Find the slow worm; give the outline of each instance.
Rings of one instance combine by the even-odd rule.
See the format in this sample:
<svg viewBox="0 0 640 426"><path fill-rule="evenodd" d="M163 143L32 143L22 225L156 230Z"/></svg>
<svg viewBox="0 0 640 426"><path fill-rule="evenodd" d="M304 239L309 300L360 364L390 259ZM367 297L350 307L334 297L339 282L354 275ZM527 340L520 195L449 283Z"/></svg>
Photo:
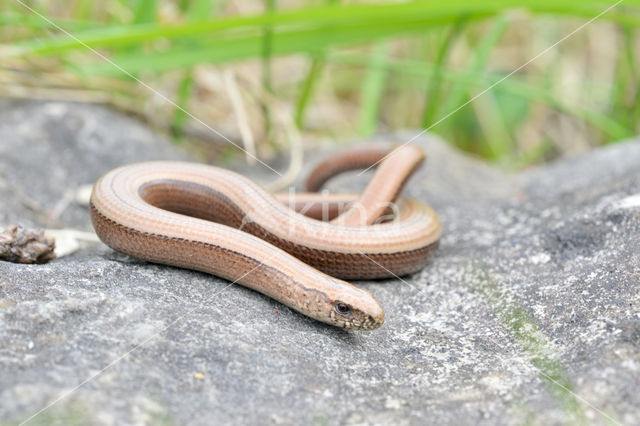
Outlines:
<svg viewBox="0 0 640 426"><path fill-rule="evenodd" d="M310 193L274 196L252 181L231 171L211 166L181 162L150 162L127 165L108 172L94 185L90 205L92 223L100 239L113 249L148 261L202 271L236 282L266 295L310 317L337 326L352 329L375 329L384 322L384 311L370 293L348 283L342 279L373 279L404 275L421 269L438 245L441 229L439 218L430 207L416 200L398 197L403 185L425 158L419 147L408 145L391 152L387 149L359 149L346 152L320 164L310 176L307 188L316 192L331 177L344 171L367 167L385 157L362 195Z"/></svg>

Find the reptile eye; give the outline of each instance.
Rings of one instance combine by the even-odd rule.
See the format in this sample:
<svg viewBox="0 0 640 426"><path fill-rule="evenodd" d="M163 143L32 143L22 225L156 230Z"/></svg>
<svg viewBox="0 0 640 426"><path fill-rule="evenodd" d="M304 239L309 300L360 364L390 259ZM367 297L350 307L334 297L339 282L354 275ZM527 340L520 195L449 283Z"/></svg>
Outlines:
<svg viewBox="0 0 640 426"><path fill-rule="evenodd" d="M345 316L349 314L351 310L350 306L344 303L340 302L339 302L337 303L336 303L334 308L337 313L341 315Z"/></svg>

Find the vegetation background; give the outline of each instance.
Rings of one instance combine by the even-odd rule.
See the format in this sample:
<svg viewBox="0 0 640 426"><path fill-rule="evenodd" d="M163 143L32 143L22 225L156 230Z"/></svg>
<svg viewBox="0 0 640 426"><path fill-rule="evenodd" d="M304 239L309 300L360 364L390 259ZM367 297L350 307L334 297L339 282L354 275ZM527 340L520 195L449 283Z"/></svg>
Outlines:
<svg viewBox="0 0 640 426"><path fill-rule="evenodd" d="M301 144L307 146L405 129L428 129L456 146L508 168L515 169L638 134L640 114L638 95L640 71L639 48L640 0L609 1L595 0L434 0L402 1L276 0L4 0L0 5L0 96L12 98L60 99L109 104L140 117L213 160L221 161L239 151L224 139L233 140L258 157Z"/></svg>

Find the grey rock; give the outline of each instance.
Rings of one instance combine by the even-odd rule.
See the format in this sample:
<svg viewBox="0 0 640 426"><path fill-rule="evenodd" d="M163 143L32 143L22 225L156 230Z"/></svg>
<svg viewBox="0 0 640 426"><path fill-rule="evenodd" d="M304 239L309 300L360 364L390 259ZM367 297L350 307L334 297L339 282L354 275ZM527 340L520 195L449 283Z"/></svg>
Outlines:
<svg viewBox="0 0 640 426"><path fill-rule="evenodd" d="M432 136L417 140L429 153L428 165L409 182L407 194L429 202L442 217L444 231L439 251L424 271L402 279L357 283L371 291L387 311L385 326L372 332L348 332L315 322L257 293L201 273L141 262L96 243L45 265L0 264L0 424L15 424L30 418L31 424L210 424L214 423L415 424L613 423L640 425L640 141L627 141L510 176L457 152ZM0 107L0 225L18 222L27 226L90 229L86 207L64 200L67 194L119 164L152 159L185 159L189 157L134 120L101 107L63 103L4 103ZM237 165L237 169L262 182L275 178L266 167ZM352 175L331 182L334 188L362 188L368 177ZM331 150L325 149L311 155L314 161ZM414 134L399 134L392 139L405 141Z"/></svg>

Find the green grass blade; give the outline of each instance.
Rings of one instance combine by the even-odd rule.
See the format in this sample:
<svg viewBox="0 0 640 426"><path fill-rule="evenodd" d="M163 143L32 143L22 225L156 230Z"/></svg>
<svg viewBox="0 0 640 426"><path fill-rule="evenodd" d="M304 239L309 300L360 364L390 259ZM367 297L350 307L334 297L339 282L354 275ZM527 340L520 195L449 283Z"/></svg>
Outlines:
<svg viewBox="0 0 640 426"><path fill-rule="evenodd" d="M63 35L45 40L26 41L15 46L24 54L51 54L71 50L84 48L83 43L93 47L107 46L113 48L120 46L147 42L162 37L169 39L217 33L223 31L249 30L262 28L266 25L278 26L336 26L348 24L360 25L365 24L375 26L376 24L414 22L419 19L426 24L433 23L454 23L463 14L473 19L489 16L514 7L527 9L534 13L542 13L592 18L611 4L603 1L545 0L487 0L480 2L470 2L466 0L448 0L447 2L419 1L373 5L369 4L334 5L282 11L271 14L261 14L171 25L155 24L144 24L120 26L112 26L78 32L74 34L82 43ZM606 14L601 18L628 25L640 26L640 15L638 11L640 0L626 0L624 10L619 8ZM397 27L397 34L403 33L401 27Z"/></svg>
<svg viewBox="0 0 640 426"><path fill-rule="evenodd" d="M261 57L263 36L259 33L227 38L218 37L201 41L204 46L188 50L177 48L149 55L127 54L114 56L113 61L131 73L148 72L161 72L202 63L217 63ZM421 20L406 22L388 22L374 24L346 25L328 28L295 28L273 33L272 55L279 55L297 53L317 53L331 46L378 40L396 34L421 33L425 31L425 26L436 25L436 18L429 18L427 23ZM100 62L84 66L88 72L106 75L121 75L120 71L109 63Z"/></svg>
<svg viewBox="0 0 640 426"><path fill-rule="evenodd" d="M318 80L322 74L325 62L324 58L324 54L318 54L312 57L310 67L306 77L301 84L300 93L296 104L295 117L295 123L298 128L302 128L304 125L304 121L306 110L310 102L313 92Z"/></svg>
<svg viewBox="0 0 640 426"><path fill-rule="evenodd" d="M265 25L263 32L261 58L262 85L266 93L273 94L271 70L271 61L273 54L273 30L271 25ZM261 105L264 118L264 132L268 139L271 133L272 121L270 112L266 104ZM267 13L272 14L276 12L277 6L276 0L266 0Z"/></svg>
<svg viewBox="0 0 640 426"><path fill-rule="evenodd" d="M186 122L187 116L186 112L187 108L187 104L190 97L193 85L193 75L191 70L187 70L178 87L176 102L177 106L174 110L171 127L171 131L174 137L178 139L182 137L184 126Z"/></svg>
<svg viewBox="0 0 640 426"><path fill-rule="evenodd" d="M467 78L467 83L458 83L453 85L451 91L442 105L438 110L439 116L444 116L464 104L468 96L471 82L482 74L486 66L492 50L499 42L507 27L507 22L506 18L502 16L498 16L494 20L491 27L485 36L474 50L475 52L467 69L463 72ZM445 127L451 125L452 121L448 121L443 123Z"/></svg>
<svg viewBox="0 0 640 426"><path fill-rule="evenodd" d="M304 125L304 121L306 110L311 100L312 95L318 80L322 75L325 64L325 52L317 52L311 56L311 63L307 75L301 84L299 96L296 105L294 120L296 125L300 130ZM339 4L339 0L326 0L326 5L334 5Z"/></svg>
<svg viewBox="0 0 640 426"><path fill-rule="evenodd" d="M387 69L384 67L388 59L388 43L384 41L378 43L374 49L367 72L365 76L361 92L360 114L358 130L360 135L365 137L373 135L376 132L379 119L380 105L387 75Z"/></svg>
<svg viewBox="0 0 640 426"><path fill-rule="evenodd" d="M423 112L422 124L425 129L433 123L435 114L438 109L440 97L443 89L442 80L442 68L443 68L453 43L460 33L464 25L465 19L461 18L454 24L440 46L436 58L434 71L430 77L425 99L425 104Z"/></svg>

